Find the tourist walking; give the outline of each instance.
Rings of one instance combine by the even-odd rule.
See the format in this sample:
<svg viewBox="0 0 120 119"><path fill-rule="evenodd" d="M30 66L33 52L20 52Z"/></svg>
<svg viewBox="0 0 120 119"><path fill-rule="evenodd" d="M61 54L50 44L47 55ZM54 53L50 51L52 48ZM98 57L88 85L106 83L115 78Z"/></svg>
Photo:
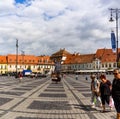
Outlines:
<svg viewBox="0 0 120 119"><path fill-rule="evenodd" d="M100 89L99 91L100 87L100 82L99 82L94 74L93 74L89 77L92 79L91 84L91 94L92 92L91 97L92 107L94 108L96 106L96 102L98 102L100 107L102 106L100 95Z"/></svg>
<svg viewBox="0 0 120 119"><path fill-rule="evenodd" d="M105 109L105 103L107 103L109 105L111 93L112 84L111 83L106 77L103 73L102 75L100 75L101 82L100 85L100 91L101 95L102 107L103 108L102 112L103 112L107 111ZM110 111L111 109L113 107L110 107Z"/></svg>
<svg viewBox="0 0 120 119"><path fill-rule="evenodd" d="M76 72L75 79L78 80L78 74Z"/></svg>
<svg viewBox="0 0 120 119"><path fill-rule="evenodd" d="M112 84L112 96L114 101L114 105L117 112L117 119L120 119L120 69L115 69L113 73L114 74L114 78Z"/></svg>
<svg viewBox="0 0 120 119"><path fill-rule="evenodd" d="M23 78L22 72L19 72L19 82L23 81L22 80L22 76Z"/></svg>

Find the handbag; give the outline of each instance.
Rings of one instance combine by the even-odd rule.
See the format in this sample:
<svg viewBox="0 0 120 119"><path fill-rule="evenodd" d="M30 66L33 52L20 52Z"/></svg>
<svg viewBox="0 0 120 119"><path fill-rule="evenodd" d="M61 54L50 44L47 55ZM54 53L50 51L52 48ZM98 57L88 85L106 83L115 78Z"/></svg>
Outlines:
<svg viewBox="0 0 120 119"><path fill-rule="evenodd" d="M109 105L109 106L113 108L114 106L114 102L112 96L110 96Z"/></svg>

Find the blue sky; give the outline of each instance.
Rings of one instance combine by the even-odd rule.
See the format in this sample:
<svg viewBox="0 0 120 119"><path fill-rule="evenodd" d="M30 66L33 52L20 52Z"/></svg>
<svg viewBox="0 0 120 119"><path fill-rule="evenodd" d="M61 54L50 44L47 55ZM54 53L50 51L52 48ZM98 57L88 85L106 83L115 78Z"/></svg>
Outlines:
<svg viewBox="0 0 120 119"><path fill-rule="evenodd" d="M16 3L18 3L22 4L27 0L15 0Z"/></svg>
<svg viewBox="0 0 120 119"><path fill-rule="evenodd" d="M27 7L31 5L31 1L35 1L33 0L16 0L14 1L16 6L18 4L25 5Z"/></svg>
<svg viewBox="0 0 120 119"><path fill-rule="evenodd" d="M120 1L116 0L90 0L84 0L84 2L81 0L0 0L0 45L1 43L0 52L1 55L12 54L16 53L16 46L15 48L16 39L18 39L19 47L19 53L24 50L25 54L41 55L45 54L46 55L50 55L55 52L63 48L72 53L77 52L84 54L95 53L97 49L102 48L111 48L111 42L110 37L111 29L115 31L115 22L111 23L109 21L110 16L110 12L107 8L119 8Z"/></svg>

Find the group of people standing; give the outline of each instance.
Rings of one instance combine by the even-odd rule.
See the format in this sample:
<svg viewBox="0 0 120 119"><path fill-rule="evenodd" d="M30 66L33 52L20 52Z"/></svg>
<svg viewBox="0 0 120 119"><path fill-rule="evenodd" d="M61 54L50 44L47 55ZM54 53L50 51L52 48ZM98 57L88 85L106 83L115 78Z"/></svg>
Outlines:
<svg viewBox="0 0 120 119"><path fill-rule="evenodd" d="M108 79L107 78L105 74L101 74L97 80L97 76L94 74L93 74L90 76L91 80L91 90L92 94L91 97L92 107L95 107L96 106L96 102L99 102L97 103L98 105L98 106L102 107L102 108L101 112L105 112L106 111L105 106L106 102L109 105L110 109L111 110L113 106L113 103L111 106L111 104L109 104L114 102L114 105L117 112L117 119L120 119L120 71L119 69L115 69L113 73L114 74L114 78L112 82ZM111 102L112 100L113 98L113 102Z"/></svg>

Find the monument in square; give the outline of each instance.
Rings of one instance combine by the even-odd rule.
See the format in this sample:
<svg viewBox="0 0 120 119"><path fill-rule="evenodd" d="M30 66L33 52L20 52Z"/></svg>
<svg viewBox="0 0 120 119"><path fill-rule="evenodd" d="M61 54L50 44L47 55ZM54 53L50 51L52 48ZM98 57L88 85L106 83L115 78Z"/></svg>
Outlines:
<svg viewBox="0 0 120 119"><path fill-rule="evenodd" d="M65 61L67 54L71 54L64 49L60 49L59 51L51 55L50 59L54 62L54 70L51 75L51 77L52 81L56 81L57 82L61 81L62 73L61 75L62 69L62 63Z"/></svg>

